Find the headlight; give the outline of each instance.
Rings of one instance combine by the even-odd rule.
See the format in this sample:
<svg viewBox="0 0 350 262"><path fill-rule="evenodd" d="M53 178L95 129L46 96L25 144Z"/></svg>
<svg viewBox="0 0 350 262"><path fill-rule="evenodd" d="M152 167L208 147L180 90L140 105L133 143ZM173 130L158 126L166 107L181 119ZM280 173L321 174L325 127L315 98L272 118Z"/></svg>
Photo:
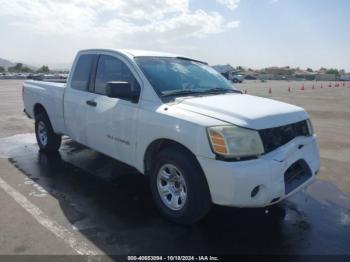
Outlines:
<svg viewBox="0 0 350 262"><path fill-rule="evenodd" d="M236 126L231 125L227 126L217 126L208 128L208 134L211 145L214 152L215 153L226 158L237 158L253 156L258 156L264 153L264 148L260 137L257 131L249 129L243 128Z"/></svg>
<svg viewBox="0 0 350 262"><path fill-rule="evenodd" d="M307 119L306 121L308 129L309 134L311 137L314 133L313 127L310 119Z"/></svg>

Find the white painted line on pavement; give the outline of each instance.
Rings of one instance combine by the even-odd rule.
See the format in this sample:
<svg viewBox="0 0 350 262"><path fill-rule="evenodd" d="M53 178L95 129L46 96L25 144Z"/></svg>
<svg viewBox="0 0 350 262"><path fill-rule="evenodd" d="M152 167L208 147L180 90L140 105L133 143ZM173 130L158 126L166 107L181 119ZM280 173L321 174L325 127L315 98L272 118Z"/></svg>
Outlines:
<svg viewBox="0 0 350 262"><path fill-rule="evenodd" d="M60 225L45 215L43 211L33 204L23 195L8 184L4 180L0 178L0 187L7 193L19 204L30 214L43 226L54 234L61 239L80 255L90 255L90 256L102 254L103 253L90 244L81 240L76 238L73 233L63 226Z"/></svg>

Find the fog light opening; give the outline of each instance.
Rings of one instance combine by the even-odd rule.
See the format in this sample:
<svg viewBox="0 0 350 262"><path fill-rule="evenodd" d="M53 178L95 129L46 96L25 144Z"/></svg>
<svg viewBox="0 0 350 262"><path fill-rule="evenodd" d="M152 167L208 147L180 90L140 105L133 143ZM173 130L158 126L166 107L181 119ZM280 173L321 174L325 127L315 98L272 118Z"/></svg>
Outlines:
<svg viewBox="0 0 350 262"><path fill-rule="evenodd" d="M279 197L272 199L270 203L273 203L279 201L280 197Z"/></svg>
<svg viewBox="0 0 350 262"><path fill-rule="evenodd" d="M257 186L251 191L251 196L252 198L256 197L260 190L260 186L261 185Z"/></svg>

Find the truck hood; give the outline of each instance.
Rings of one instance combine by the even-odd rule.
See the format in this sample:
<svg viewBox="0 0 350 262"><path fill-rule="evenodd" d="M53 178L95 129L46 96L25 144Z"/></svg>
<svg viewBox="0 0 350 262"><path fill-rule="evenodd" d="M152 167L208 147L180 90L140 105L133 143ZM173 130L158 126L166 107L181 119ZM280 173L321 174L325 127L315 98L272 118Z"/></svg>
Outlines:
<svg viewBox="0 0 350 262"><path fill-rule="evenodd" d="M203 97L183 98L178 98L174 101L177 103L173 106L186 110L210 117L229 123L240 126L259 130L260 129L271 128L285 125L301 121L306 119L309 117L305 110L296 106L270 99L248 95L238 94L222 94L218 95L215 95Z"/></svg>

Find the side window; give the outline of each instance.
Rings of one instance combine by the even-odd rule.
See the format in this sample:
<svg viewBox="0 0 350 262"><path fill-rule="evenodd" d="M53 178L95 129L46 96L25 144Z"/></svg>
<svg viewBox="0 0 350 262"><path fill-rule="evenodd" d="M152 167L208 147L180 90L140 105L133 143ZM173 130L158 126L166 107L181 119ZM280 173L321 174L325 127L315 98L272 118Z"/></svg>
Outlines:
<svg viewBox="0 0 350 262"><path fill-rule="evenodd" d="M96 55L81 55L79 58L74 71L71 83L71 87L78 90L86 91L88 88L90 76L94 60L96 57Z"/></svg>
<svg viewBox="0 0 350 262"><path fill-rule="evenodd" d="M140 87L137 81L134 77L132 73L126 65L120 60L114 57L106 55L101 55L98 63L96 75L95 86L95 93L106 95L106 84L111 81L122 81L129 82L133 90L135 90Z"/></svg>

